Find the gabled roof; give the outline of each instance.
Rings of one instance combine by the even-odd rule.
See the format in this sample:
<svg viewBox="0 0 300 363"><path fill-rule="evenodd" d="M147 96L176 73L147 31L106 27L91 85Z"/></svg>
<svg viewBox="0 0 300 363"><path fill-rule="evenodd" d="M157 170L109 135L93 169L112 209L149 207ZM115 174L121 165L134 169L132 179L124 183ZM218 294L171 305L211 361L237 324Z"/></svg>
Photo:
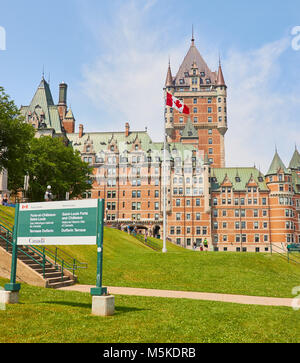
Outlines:
<svg viewBox="0 0 300 363"><path fill-rule="evenodd" d="M198 133L194 126L193 125L190 117L188 117L188 119L184 129L181 136L181 139L197 139L199 138Z"/></svg>
<svg viewBox="0 0 300 363"><path fill-rule="evenodd" d="M227 173L226 172L223 182L222 181L221 186L228 186L232 187L233 185L231 181L228 177Z"/></svg>
<svg viewBox="0 0 300 363"><path fill-rule="evenodd" d="M236 168L213 168L212 172L213 178L211 183L212 191L219 191L226 177L232 184L232 188L236 191L245 191L248 183L252 176L254 181L257 183L258 188L262 191L268 191L268 188L262 175L259 170L253 167L251 168L245 168L240 167Z"/></svg>
<svg viewBox="0 0 300 363"><path fill-rule="evenodd" d="M286 174L290 174L288 170L285 166L280 157L276 149L275 155L272 162L268 172L266 175L272 175L277 174L279 170L281 170Z"/></svg>
<svg viewBox="0 0 300 363"><path fill-rule="evenodd" d="M296 148L290 163L289 165L289 169L293 170L297 170L296 169L300 168L300 155L297 149L298 148Z"/></svg>
<svg viewBox="0 0 300 363"><path fill-rule="evenodd" d="M22 106L20 110L21 113L26 119L30 111L33 115L35 111L39 116L42 112L44 115L44 122L46 125L47 129L54 129L57 134L62 134L62 127L59 115L57 106L54 104L52 96L49 85L43 77L33 98L29 106Z"/></svg>
<svg viewBox="0 0 300 363"><path fill-rule="evenodd" d="M70 108L67 113L65 117L67 119L75 119L71 108Z"/></svg>
<svg viewBox="0 0 300 363"><path fill-rule="evenodd" d="M183 86L180 82L180 78L185 80L185 85L189 85L188 79L185 75L186 72L190 72L191 68L195 64L200 72L205 72L205 79L210 77L211 81L211 84L215 84L217 80L217 76L216 72L211 71L201 55L198 50L194 44L193 40L192 43L186 56L183 61L175 78L175 84L179 86L179 85Z"/></svg>

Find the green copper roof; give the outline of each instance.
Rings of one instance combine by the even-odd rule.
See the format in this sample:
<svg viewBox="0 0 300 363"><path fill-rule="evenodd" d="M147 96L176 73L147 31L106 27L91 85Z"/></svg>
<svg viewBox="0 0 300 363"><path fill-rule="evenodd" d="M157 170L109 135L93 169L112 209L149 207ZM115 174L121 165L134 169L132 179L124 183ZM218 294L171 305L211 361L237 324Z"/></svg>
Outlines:
<svg viewBox="0 0 300 363"><path fill-rule="evenodd" d="M213 192L220 189L223 182L226 176L230 181L234 190L237 191L245 191L248 184L252 176L257 185L259 189L263 191L269 191L265 182L265 179L259 170L254 167L250 168L244 168L238 167L240 168L216 168L212 169L212 181L211 183Z"/></svg>
<svg viewBox="0 0 300 363"><path fill-rule="evenodd" d="M297 149L298 148L296 148L290 163L289 165L289 169L295 169L293 170L300 168L300 155Z"/></svg>
<svg viewBox="0 0 300 363"><path fill-rule="evenodd" d="M52 96L49 85L43 78L29 106L22 106L20 112L26 119L30 111L32 115L35 113L39 116L44 112L44 122L46 125L47 129L54 129L57 134L62 134L62 128L57 106L54 104Z"/></svg>
<svg viewBox="0 0 300 363"><path fill-rule="evenodd" d="M283 170L285 174L289 174L289 172L282 161L276 149L275 155L272 162L268 172L266 175L270 175L277 174L279 169L281 169Z"/></svg>
<svg viewBox="0 0 300 363"><path fill-rule="evenodd" d="M142 151L147 152L156 153L161 156L162 153L164 142L153 142L146 131L132 131L127 138L124 132L98 132L84 133L80 139L79 133L69 133L66 135L69 140L72 147L82 153L83 153L85 144L91 144L93 152L97 154L108 151L111 143L114 142L117 146L120 153L132 151L135 143L140 143ZM173 156L176 155L174 150L177 150L177 154L183 158L185 157L185 151L189 150L191 152L195 150L195 146L191 145L179 143L169 143L167 148Z"/></svg>
<svg viewBox="0 0 300 363"><path fill-rule="evenodd" d="M181 136L182 139L197 139L199 138L198 133L194 126L193 125L190 117L189 117L184 129Z"/></svg>

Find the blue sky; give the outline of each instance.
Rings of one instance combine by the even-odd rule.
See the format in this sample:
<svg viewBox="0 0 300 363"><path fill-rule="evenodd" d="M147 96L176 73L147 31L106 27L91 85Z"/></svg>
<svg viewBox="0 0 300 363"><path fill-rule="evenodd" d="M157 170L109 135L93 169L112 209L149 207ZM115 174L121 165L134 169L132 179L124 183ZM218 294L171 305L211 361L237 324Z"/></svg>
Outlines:
<svg viewBox="0 0 300 363"><path fill-rule="evenodd" d="M212 70L217 68L219 51L222 58L225 79L228 85L229 130L226 139L227 166L251 166L255 163L265 172L271 162L276 144L284 162L289 163L296 141L300 150L300 75L299 70L300 52L293 50L291 30L300 23L300 2L295 0L227 1L216 0L212 2L193 0L182 1L174 0L86 0L42 1L0 0L0 25L6 29L6 51L0 51L0 83L18 104L28 105L40 81L44 66L46 79L50 76L50 84L54 99L58 99L58 85L62 80L69 84L68 101L72 108L78 124L83 123L87 131L123 130L126 121L130 122L132 129L141 130L147 126L154 140L160 140L163 127L163 111L162 88L165 80L169 55L174 75L190 46L191 28L194 23L196 45Z"/></svg>

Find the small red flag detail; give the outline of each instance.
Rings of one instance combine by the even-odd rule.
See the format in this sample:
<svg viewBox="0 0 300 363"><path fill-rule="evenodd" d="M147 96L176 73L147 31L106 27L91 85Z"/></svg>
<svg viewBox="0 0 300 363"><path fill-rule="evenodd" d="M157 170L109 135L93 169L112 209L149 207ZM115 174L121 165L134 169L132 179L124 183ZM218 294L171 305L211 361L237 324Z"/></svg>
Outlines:
<svg viewBox="0 0 300 363"><path fill-rule="evenodd" d="M174 108L180 112L181 113L189 115L190 113L190 112L189 108L185 105L178 99L171 94L167 92L166 103L167 106Z"/></svg>

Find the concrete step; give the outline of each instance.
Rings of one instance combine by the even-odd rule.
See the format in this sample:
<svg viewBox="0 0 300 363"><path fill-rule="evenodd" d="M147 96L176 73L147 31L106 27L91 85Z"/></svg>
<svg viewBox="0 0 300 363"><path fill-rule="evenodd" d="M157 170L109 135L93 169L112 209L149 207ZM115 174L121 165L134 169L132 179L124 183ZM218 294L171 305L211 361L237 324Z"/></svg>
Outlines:
<svg viewBox="0 0 300 363"><path fill-rule="evenodd" d="M61 277L61 272L49 272L45 274L46 279L54 278L58 278Z"/></svg>
<svg viewBox="0 0 300 363"><path fill-rule="evenodd" d="M61 282L65 282L70 280L70 277L66 276L65 275L62 279L61 275L60 277L50 278L46 277L46 281L47 280L49 285L53 285L55 283Z"/></svg>
<svg viewBox="0 0 300 363"><path fill-rule="evenodd" d="M58 271L54 268L49 268L48 266L45 270L45 274L51 273L55 273ZM33 269L38 273L41 274L43 274L43 271L42 267L40 267L38 268Z"/></svg>
<svg viewBox="0 0 300 363"><path fill-rule="evenodd" d="M69 281L59 282L58 282L48 285L49 288L55 289L64 287L68 286L72 286L74 283L74 281L72 280L67 280Z"/></svg>

